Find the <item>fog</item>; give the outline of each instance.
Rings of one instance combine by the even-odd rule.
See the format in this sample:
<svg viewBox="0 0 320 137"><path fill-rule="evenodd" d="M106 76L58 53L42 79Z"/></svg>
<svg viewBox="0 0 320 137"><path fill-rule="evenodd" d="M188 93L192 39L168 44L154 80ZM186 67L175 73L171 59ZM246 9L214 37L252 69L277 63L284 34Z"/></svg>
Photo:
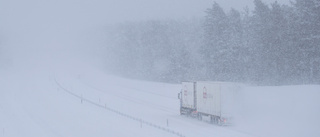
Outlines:
<svg viewBox="0 0 320 137"><path fill-rule="evenodd" d="M299 38L311 45L317 45L319 35L313 35L302 38L298 35L287 38L287 34L295 33L300 31L288 29L284 32L275 31L284 28L297 28L297 26L280 25L281 27L269 25L266 29L260 24L271 20L259 15L252 0L215 0L222 8L228 21L238 21L236 17L241 18L243 24L261 17L253 26L261 26L261 33L252 33L257 29L243 25L245 33L262 41L245 37L240 40L244 49L254 48L245 52L232 52L238 49L237 37L227 37L237 33L217 34L222 41L214 39L207 44L223 45L229 48L217 50L209 46L201 52L200 47L206 44L203 40L204 29L208 8L213 8L214 0L21 0L0 0L0 136L80 136L135 136L139 137L156 136L204 137L209 136L270 137L284 137L298 136L316 137L320 135L319 103L320 53L319 47L303 49L303 45L293 43ZM243 91L238 93L238 107L235 124L231 126L220 126L179 115L180 103L176 96L181 89L180 81L198 81L196 80L231 81L249 83ZM290 21L295 13L289 0L278 0L279 5L269 5L275 1L263 0L267 5L266 11L282 11L280 12L269 12L273 15L283 15L271 21L276 24L285 22L282 17ZM215 58L210 51L222 56L218 62L213 62ZM319 14L313 14L309 20L314 20ZM287 45L288 51L278 47L285 47L281 45ZM264 48L255 51L256 45ZM250 9L246 15L246 5ZM276 32L267 35L263 32ZM278 39L286 41L281 43Z"/></svg>
<svg viewBox="0 0 320 137"><path fill-rule="evenodd" d="M98 45L107 44L100 42L104 40L102 34L107 25L120 23L128 21L143 21L155 19L180 19L196 17L201 17L205 15L204 11L212 5L212 0L190 0L186 1L180 0L169 1L159 0L141 0L135 1L125 0L121 1L111 0L43 0L12 0L8 1L2 0L0 3L0 22L1 60L6 66L25 62L25 66L39 64L39 62L44 62L50 64L68 60L68 58L73 58L80 61L97 62L103 57L95 57L100 48ZM240 1L232 0L224 1L217 1L224 8L229 9L232 7L242 10L247 5L252 8L252 0ZM34 61L38 61L36 64Z"/></svg>

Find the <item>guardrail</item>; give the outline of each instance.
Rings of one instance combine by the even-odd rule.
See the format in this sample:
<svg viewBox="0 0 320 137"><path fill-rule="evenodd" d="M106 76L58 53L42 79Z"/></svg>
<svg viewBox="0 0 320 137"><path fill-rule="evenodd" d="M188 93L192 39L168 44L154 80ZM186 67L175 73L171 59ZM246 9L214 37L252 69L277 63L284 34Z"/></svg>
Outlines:
<svg viewBox="0 0 320 137"><path fill-rule="evenodd" d="M178 132L168 128L160 126L161 125L154 124L150 122L144 120L140 118L135 117L125 113L119 111L112 108L105 106L107 105L102 105L93 101L90 100L82 97L82 96L76 94L62 86L57 80L58 79L54 78L56 84L64 91L68 93L73 96L78 98L81 99L81 103L83 101L85 101L91 104L104 109L119 115L130 119L135 121L140 122L140 126L142 127L142 124L149 125L147 126L153 127L160 130L167 132L171 134L173 134L179 137L184 137L186 136ZM168 120L167 123L168 125Z"/></svg>

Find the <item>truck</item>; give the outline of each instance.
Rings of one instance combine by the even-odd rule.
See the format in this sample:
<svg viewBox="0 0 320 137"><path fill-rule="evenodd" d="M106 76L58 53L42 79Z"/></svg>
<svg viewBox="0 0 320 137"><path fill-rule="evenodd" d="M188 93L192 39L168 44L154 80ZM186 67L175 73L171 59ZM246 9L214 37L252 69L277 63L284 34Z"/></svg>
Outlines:
<svg viewBox="0 0 320 137"><path fill-rule="evenodd" d="M196 82L182 82L182 87L181 91L178 95L178 97L180 100L180 113L181 115L194 116L193 114L195 113L197 101L196 103Z"/></svg>
<svg viewBox="0 0 320 137"><path fill-rule="evenodd" d="M231 125L234 117L234 112L236 108L236 95L241 89L241 84L228 82L221 82L201 81L196 82L182 82L182 89L178 95L180 100L180 114L195 117L199 119L220 125Z"/></svg>

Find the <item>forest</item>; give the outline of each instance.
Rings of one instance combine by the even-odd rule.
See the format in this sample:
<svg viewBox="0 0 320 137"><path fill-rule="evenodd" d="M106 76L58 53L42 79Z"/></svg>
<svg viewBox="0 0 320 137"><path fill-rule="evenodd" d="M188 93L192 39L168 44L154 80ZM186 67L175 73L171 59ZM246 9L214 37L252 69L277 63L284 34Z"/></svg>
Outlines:
<svg viewBox="0 0 320 137"><path fill-rule="evenodd" d="M164 20L154 20L135 22L126 22L110 26L105 29L104 57L109 71L129 78L178 83L182 81L222 81L248 83L258 85L284 85L307 84L320 84L320 0L295 0L288 5L282 5L275 1L271 4L264 3L260 0L253 0L255 6L252 11L247 8L241 11L233 9L226 11L219 6L219 3L213 2L205 11L205 17L193 18L181 20L170 19Z"/></svg>

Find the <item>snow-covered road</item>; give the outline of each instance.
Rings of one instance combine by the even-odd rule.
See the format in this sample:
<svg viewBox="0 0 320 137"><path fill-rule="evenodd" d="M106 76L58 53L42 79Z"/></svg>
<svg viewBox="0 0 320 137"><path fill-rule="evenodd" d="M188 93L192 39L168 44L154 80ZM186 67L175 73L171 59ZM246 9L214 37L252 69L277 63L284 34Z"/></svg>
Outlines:
<svg viewBox="0 0 320 137"><path fill-rule="evenodd" d="M61 136L68 137L72 136L83 137L93 136L97 137L102 136L137 136L141 137L148 136L175 137L179 136L194 137L213 137L259 137L302 136L315 137L320 135L320 101L320 86L314 86L253 87L248 87L243 93L239 94L239 111L235 125L222 127L187 117L179 115L179 101L176 94L180 91L180 85L176 84L171 84L150 82L126 79L106 74L102 71L93 69L84 71L62 71L58 72L50 71L37 71L37 73L30 73L22 71L2 71L0 81L1 85L0 90L0 125L1 131L0 136L8 137L29 136Z"/></svg>

